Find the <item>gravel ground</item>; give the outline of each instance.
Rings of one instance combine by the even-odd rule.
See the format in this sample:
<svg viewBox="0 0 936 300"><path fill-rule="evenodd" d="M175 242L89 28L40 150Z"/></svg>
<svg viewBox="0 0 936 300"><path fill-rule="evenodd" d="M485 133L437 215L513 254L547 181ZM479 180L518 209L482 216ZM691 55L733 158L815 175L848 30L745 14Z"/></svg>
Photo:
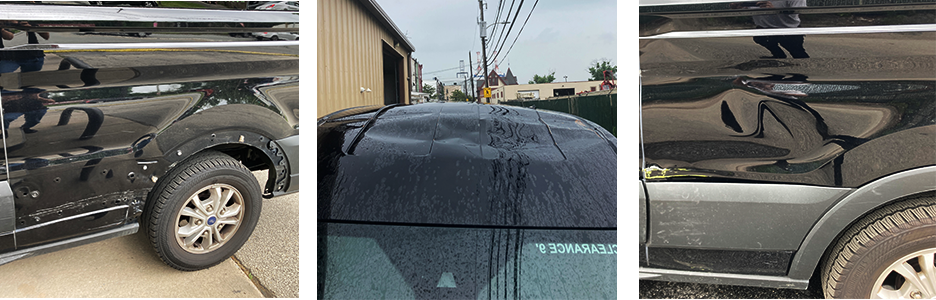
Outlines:
<svg viewBox="0 0 936 300"><path fill-rule="evenodd" d="M299 193L264 200L259 221L252 235L245 245L235 255L242 265L248 269L252 276L258 279L261 285L270 291L278 298L299 298L299 290ZM266 171L253 172L260 182L266 182Z"/></svg>
<svg viewBox="0 0 936 300"><path fill-rule="evenodd" d="M639 297L648 299L669 298L695 299L718 298L751 299L812 299L823 298L821 291L805 290L779 289L721 285L667 282L644 280L639 281Z"/></svg>

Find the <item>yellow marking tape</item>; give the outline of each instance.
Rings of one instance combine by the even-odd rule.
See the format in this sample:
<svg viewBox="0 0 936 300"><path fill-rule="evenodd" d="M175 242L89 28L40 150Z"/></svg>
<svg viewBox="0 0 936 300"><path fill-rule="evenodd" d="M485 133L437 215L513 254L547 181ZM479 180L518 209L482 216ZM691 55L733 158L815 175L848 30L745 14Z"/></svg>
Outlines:
<svg viewBox="0 0 936 300"><path fill-rule="evenodd" d="M671 171L676 172L690 172L691 170L684 168L680 168L670 169L666 168L653 170L648 168L649 169L644 169L645 179L662 179L680 177L709 177L708 175L694 174L666 174ZM651 175L654 171L658 171L663 174L657 175Z"/></svg>

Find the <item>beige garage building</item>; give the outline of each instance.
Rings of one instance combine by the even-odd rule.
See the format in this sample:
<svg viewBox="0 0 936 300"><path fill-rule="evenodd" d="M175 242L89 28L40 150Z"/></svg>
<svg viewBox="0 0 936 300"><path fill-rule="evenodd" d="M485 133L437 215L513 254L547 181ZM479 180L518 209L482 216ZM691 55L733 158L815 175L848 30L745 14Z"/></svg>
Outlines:
<svg viewBox="0 0 936 300"><path fill-rule="evenodd" d="M383 105L397 103L409 103L411 54L416 50L387 15L374 0L319 0L317 6L317 118L338 110L351 107L367 105Z"/></svg>

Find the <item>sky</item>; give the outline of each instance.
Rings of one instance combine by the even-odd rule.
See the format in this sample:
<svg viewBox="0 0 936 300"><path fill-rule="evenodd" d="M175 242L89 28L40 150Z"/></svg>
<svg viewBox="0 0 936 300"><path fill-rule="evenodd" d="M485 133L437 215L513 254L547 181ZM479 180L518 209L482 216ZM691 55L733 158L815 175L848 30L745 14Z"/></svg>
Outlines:
<svg viewBox="0 0 936 300"><path fill-rule="evenodd" d="M538 2L531 16L529 12L536 0L525 0L515 23L497 61L500 73L506 73L508 66L520 84L524 84L531 80L535 74L543 76L555 71L556 82L567 81L584 81L589 79L588 68L600 59L607 59L617 66L617 49L616 0L594 0L572 1L543 0ZM447 85L457 81L461 83L463 79L457 75L460 60L464 60L466 72L470 72L468 55L470 51L472 63L477 67L477 53L482 50L477 21L480 12L477 0L437 0L433 1L397 0L375 0L416 49L413 55L423 67L424 82L437 77ZM491 26L496 15L500 1L486 0L485 21ZM504 7L499 20L504 21L512 0L503 0ZM488 37L492 46L497 41L501 30L498 24L497 33ZM513 15L521 1L514 0L514 11L508 19L513 20ZM521 33L520 29L529 14L529 20ZM507 52L516 37L516 44Z"/></svg>

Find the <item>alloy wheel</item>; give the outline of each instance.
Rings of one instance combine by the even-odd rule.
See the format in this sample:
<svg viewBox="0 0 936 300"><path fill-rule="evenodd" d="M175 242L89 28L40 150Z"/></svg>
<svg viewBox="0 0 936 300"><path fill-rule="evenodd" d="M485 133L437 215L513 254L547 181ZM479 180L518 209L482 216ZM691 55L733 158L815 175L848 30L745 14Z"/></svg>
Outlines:
<svg viewBox="0 0 936 300"><path fill-rule="evenodd" d="M210 252L222 246L234 236L244 216L244 199L240 192L232 186L227 184L214 184L203 188L196 192L188 198L177 215L177 223L175 233L176 241L185 251L196 254Z"/></svg>

